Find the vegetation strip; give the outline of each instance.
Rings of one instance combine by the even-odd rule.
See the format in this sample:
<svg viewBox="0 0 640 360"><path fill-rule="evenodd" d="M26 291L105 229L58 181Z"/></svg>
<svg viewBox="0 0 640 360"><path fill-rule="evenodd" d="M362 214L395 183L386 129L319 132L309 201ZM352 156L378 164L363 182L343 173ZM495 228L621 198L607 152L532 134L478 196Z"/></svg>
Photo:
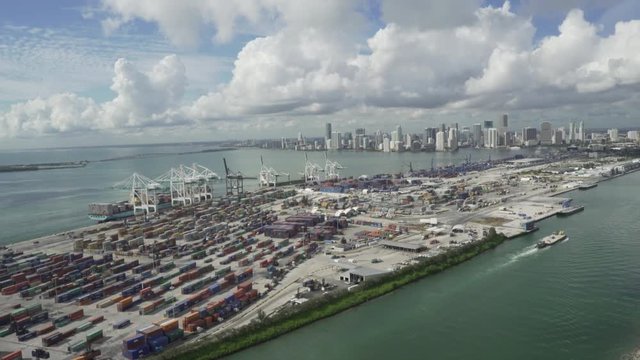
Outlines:
<svg viewBox="0 0 640 360"><path fill-rule="evenodd" d="M174 359L207 360L217 359L270 340L311 323L334 315L370 300L386 294L424 277L438 273L448 268L464 262L486 251L496 247L505 241L506 237L501 234L497 234L492 227L487 236L480 241L457 248L431 258L420 258L419 263L405 267L389 275L374 281L369 281L350 291L344 290L328 294L323 297L315 299L267 318L261 317L260 322L253 322L238 329L230 329L222 334L216 335L216 339L202 344L194 344L190 343L174 349L169 349L158 356L159 359Z"/></svg>

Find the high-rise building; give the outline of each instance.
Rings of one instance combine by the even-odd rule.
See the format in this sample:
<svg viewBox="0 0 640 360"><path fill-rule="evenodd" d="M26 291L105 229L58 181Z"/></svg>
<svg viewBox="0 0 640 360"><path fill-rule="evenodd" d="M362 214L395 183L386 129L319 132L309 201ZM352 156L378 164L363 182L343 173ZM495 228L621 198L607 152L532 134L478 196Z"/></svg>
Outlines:
<svg viewBox="0 0 640 360"><path fill-rule="evenodd" d="M609 129L608 132L609 138L611 142L617 142L618 140L618 129L616 128L611 128L613 129Z"/></svg>
<svg viewBox="0 0 640 360"><path fill-rule="evenodd" d="M403 128L399 125L397 125L396 128L397 135L398 137L398 141L403 141L404 137L402 129Z"/></svg>
<svg viewBox="0 0 640 360"><path fill-rule="evenodd" d="M563 142L563 131L560 129L558 129L553 132L552 143L554 145L561 145Z"/></svg>
<svg viewBox="0 0 640 360"><path fill-rule="evenodd" d="M435 148L436 151L445 151L445 132L441 131L438 131L436 135Z"/></svg>
<svg viewBox="0 0 640 360"><path fill-rule="evenodd" d="M507 114L503 114L501 120L500 128L508 129L509 127L508 120L508 116Z"/></svg>
<svg viewBox="0 0 640 360"><path fill-rule="evenodd" d="M331 148L335 150L340 149L341 149L342 143L342 136L341 132L334 131L333 133L332 131L331 142Z"/></svg>
<svg viewBox="0 0 640 360"><path fill-rule="evenodd" d="M581 121L579 122L578 133L578 137L577 135L578 140L583 142L586 140L585 133L584 125L583 121Z"/></svg>
<svg viewBox="0 0 640 360"><path fill-rule="evenodd" d="M499 139L498 133L498 129L494 128L490 128L488 129L487 130L487 138L485 144L486 147L493 148L497 148L498 146L498 137Z"/></svg>
<svg viewBox="0 0 640 360"><path fill-rule="evenodd" d="M524 146L532 146L537 144L538 143L537 136L537 128L527 127L522 130L522 141Z"/></svg>
<svg viewBox="0 0 640 360"><path fill-rule="evenodd" d="M545 121L540 124L540 144L543 145L551 145L552 143L553 131L551 123Z"/></svg>
<svg viewBox="0 0 640 360"><path fill-rule="evenodd" d="M383 138L382 147L383 152L390 152L391 150L390 143L390 139L386 136Z"/></svg>
<svg viewBox="0 0 640 360"><path fill-rule="evenodd" d="M485 120L484 123L484 127L485 129L489 129L494 127L493 125L493 121L489 120Z"/></svg>
<svg viewBox="0 0 640 360"><path fill-rule="evenodd" d="M477 147L481 147L485 144L483 144L482 133L482 125L478 123L472 125L472 131L473 144Z"/></svg>
<svg viewBox="0 0 640 360"><path fill-rule="evenodd" d="M325 126L325 147L327 148L330 146L328 145L327 144L328 140L330 140L332 136L332 124L330 123L326 123Z"/></svg>
<svg viewBox="0 0 640 360"><path fill-rule="evenodd" d="M449 130L448 137L448 141L447 146L450 150L454 151L458 149L458 132L456 128L452 128Z"/></svg>
<svg viewBox="0 0 640 360"><path fill-rule="evenodd" d="M640 132L636 130L631 130L633 131L628 131L627 136L628 139L636 142L640 141Z"/></svg>
<svg viewBox="0 0 640 360"><path fill-rule="evenodd" d="M574 142L576 139L575 128L575 124L574 122L570 122L569 127L568 137L567 141L569 144Z"/></svg>

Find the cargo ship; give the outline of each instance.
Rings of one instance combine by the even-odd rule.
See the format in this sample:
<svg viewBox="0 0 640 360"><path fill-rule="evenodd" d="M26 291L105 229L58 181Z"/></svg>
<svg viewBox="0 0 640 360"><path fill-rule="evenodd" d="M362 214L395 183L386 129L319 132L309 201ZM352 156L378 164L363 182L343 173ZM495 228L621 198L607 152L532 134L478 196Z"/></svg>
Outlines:
<svg viewBox="0 0 640 360"><path fill-rule="evenodd" d="M128 201L120 201L122 202L106 203L91 203L88 207L88 215L89 219L99 222L103 222L119 220L134 216L134 208L132 203ZM171 199L167 196L158 196L158 206L157 204L158 211L171 207Z"/></svg>
<svg viewBox="0 0 640 360"><path fill-rule="evenodd" d="M591 189L595 187L597 187L597 183L586 183L588 184L583 184L579 186L578 187L579 190L586 190Z"/></svg>
<svg viewBox="0 0 640 360"><path fill-rule="evenodd" d="M540 249L553 245L567 238L567 237L564 231L558 231L548 236L543 238L540 242L537 243L537 248Z"/></svg>

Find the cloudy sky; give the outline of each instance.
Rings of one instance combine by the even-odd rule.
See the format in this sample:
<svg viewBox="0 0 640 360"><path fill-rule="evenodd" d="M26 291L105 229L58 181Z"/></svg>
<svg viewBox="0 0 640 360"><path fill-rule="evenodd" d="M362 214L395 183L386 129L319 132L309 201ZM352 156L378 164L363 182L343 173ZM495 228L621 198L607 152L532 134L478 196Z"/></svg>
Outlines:
<svg viewBox="0 0 640 360"><path fill-rule="evenodd" d="M632 0L400 0L63 0L53 1L25 0L0 3L0 147L28 147L213 140L294 136L300 131L309 136L320 135L327 120L343 131L364 125L369 130L393 128L397 124L414 131L443 122L470 124L509 113L514 128L547 120L560 126L571 120L583 120L591 127L640 126L640 1Z"/></svg>

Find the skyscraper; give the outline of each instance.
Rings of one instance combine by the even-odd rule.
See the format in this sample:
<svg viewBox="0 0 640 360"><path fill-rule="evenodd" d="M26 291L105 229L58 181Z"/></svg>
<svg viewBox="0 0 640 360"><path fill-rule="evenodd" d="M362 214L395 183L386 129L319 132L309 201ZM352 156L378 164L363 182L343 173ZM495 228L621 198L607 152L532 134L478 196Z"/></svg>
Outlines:
<svg viewBox="0 0 640 360"><path fill-rule="evenodd" d="M331 148L334 149L341 149L342 147L342 136L341 132L338 132L334 131L333 133L332 131L331 142Z"/></svg>
<svg viewBox="0 0 640 360"><path fill-rule="evenodd" d="M540 144L543 145L551 145L552 143L553 131L551 123L545 121L540 124Z"/></svg>
<svg viewBox="0 0 640 360"><path fill-rule="evenodd" d="M449 130L448 137L448 142L447 146L450 150L454 151L458 149L458 132L456 128L452 128Z"/></svg>
<svg viewBox="0 0 640 360"><path fill-rule="evenodd" d="M483 144L482 133L482 125L478 123L472 125L472 130L473 144L477 147L481 147L485 144Z"/></svg>
<svg viewBox="0 0 640 360"><path fill-rule="evenodd" d="M436 151L445 151L445 133L442 131L438 131L436 135L436 140L435 145Z"/></svg>
<svg viewBox="0 0 640 360"><path fill-rule="evenodd" d="M569 126L568 139L568 143L571 143L575 141L576 139L575 128L575 124L574 122L570 122Z"/></svg>
<svg viewBox="0 0 640 360"><path fill-rule="evenodd" d="M485 129L489 129L494 127L493 125L493 121L489 120L485 120L484 123L484 127Z"/></svg>
<svg viewBox="0 0 640 360"><path fill-rule="evenodd" d="M581 121L579 122L578 133L578 140L583 142L586 140L585 133L584 125L583 121Z"/></svg>
<svg viewBox="0 0 640 360"><path fill-rule="evenodd" d="M522 130L522 141L524 146L532 146L537 144L537 128L527 127Z"/></svg>
<svg viewBox="0 0 640 360"><path fill-rule="evenodd" d="M501 128L508 129L509 126L508 121L508 115L506 114L504 114L502 115Z"/></svg>
<svg viewBox="0 0 640 360"><path fill-rule="evenodd" d="M492 148L497 148L498 146L498 129L494 128L491 128L487 129L487 140L485 144L487 147Z"/></svg>
<svg viewBox="0 0 640 360"><path fill-rule="evenodd" d="M329 149L331 146L332 131L332 127L331 123L326 123L325 126L325 149Z"/></svg>

